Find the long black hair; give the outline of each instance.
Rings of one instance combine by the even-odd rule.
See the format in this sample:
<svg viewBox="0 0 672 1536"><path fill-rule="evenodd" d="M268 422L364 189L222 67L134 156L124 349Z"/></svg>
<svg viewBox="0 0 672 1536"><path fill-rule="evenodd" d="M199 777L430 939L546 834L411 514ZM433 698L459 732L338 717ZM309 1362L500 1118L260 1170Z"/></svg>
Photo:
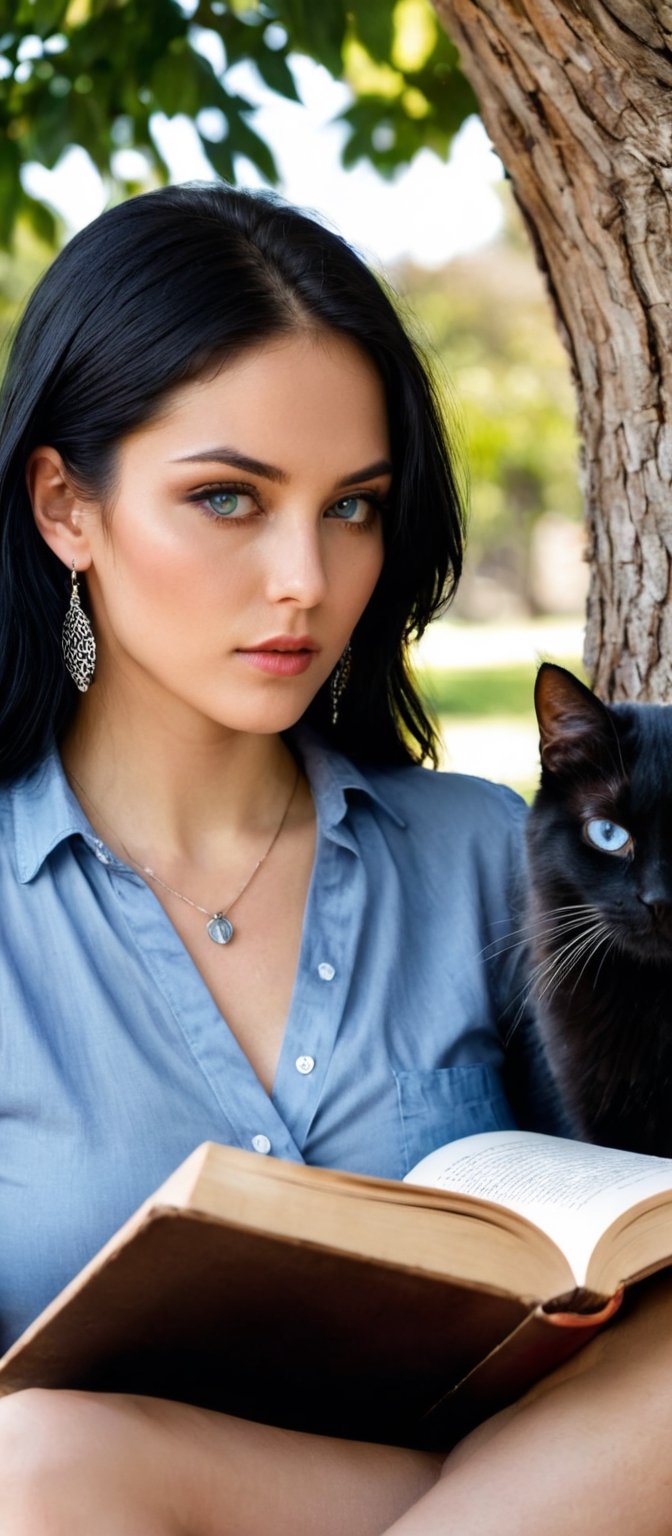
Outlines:
<svg viewBox="0 0 672 1536"><path fill-rule="evenodd" d="M167 392L271 336L314 324L348 336L372 358L385 388L392 450L393 490L384 523L385 560L381 577L352 638L352 672L335 728L331 723L328 684L321 688L306 713L307 720L347 754L365 761L392 764L436 758L436 736L413 681L406 648L451 596L463 562L460 494L432 381L383 287L345 242L321 224L273 197L217 185L186 185L143 194L105 213L70 241L38 284L16 333L0 403L0 776L7 778L33 765L53 738L61 738L76 709L78 696L62 662L60 634L68 599L68 573L36 529L25 482L26 461L33 447L47 443L59 451L77 486L99 499L114 483L115 445L157 413Z"/></svg>

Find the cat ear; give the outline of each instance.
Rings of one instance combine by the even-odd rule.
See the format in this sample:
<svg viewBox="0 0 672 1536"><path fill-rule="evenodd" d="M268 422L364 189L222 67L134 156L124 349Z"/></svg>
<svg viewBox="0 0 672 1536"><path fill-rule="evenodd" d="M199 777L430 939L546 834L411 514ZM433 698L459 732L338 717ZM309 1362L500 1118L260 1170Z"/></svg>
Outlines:
<svg viewBox="0 0 672 1536"><path fill-rule="evenodd" d="M536 678L534 700L540 732L540 753L543 767L555 774L569 773L584 765L595 767L607 757L613 759L617 745L612 719L606 706L581 682L565 668L549 663L542 663Z"/></svg>

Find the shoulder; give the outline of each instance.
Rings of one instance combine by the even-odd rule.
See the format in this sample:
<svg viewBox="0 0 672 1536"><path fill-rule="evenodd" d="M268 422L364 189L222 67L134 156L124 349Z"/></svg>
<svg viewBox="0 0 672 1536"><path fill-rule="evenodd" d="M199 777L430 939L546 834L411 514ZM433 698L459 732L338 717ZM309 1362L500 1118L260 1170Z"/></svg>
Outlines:
<svg viewBox="0 0 672 1536"><path fill-rule="evenodd" d="M18 878L21 884L29 882L39 870L50 852L63 840L87 824L69 791L57 750L54 746L22 775L0 782L0 869Z"/></svg>
<svg viewBox="0 0 672 1536"><path fill-rule="evenodd" d="M515 900L525 880L525 826L527 807L522 799L505 786L478 777L414 767L371 771L370 784L380 803L398 817L402 826L394 840L394 854L417 887L424 886L436 896L447 889L468 905L472 900L485 907L498 906L503 897Z"/></svg>
<svg viewBox="0 0 672 1536"><path fill-rule="evenodd" d="M520 836L527 812L525 802L508 787L480 777L411 766L407 768L371 769L364 770L373 791L379 799L390 806L411 830L445 830L457 835L469 837L491 833L503 836Z"/></svg>
<svg viewBox="0 0 672 1536"><path fill-rule="evenodd" d="M12 806L9 785L0 782L0 866L7 856L11 845L13 825Z"/></svg>
<svg viewBox="0 0 672 1536"><path fill-rule="evenodd" d="M0 781L0 879L3 891L3 901L6 897L4 886L6 878L13 883L17 876L21 878L22 853L25 841L23 829L30 829L33 818L33 799L31 777L26 775Z"/></svg>
<svg viewBox="0 0 672 1536"><path fill-rule="evenodd" d="M415 766L384 767L352 762L313 736L311 740L300 740L322 827L350 829L358 835L358 846L384 870L390 863L412 880L415 888L437 893L449 885L453 893L470 891L498 893L519 882L524 872L524 828L527 806L511 789L485 779Z"/></svg>
<svg viewBox="0 0 672 1536"><path fill-rule="evenodd" d="M24 777L0 781L0 848L6 851L13 834L17 801L25 801L30 804L30 790Z"/></svg>

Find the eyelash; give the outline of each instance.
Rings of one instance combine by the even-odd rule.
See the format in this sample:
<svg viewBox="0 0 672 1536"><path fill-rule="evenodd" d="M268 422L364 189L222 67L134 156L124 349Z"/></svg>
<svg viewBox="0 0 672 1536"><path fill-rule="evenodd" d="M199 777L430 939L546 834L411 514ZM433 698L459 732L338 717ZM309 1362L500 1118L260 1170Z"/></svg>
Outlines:
<svg viewBox="0 0 672 1536"><path fill-rule="evenodd" d="M208 500L217 495L248 495L259 505L258 491L254 486L238 483L225 482L212 484L201 488L187 499L197 506L205 518L219 525L236 524L247 521L246 517L225 517L209 509L207 505ZM337 505L338 500L355 499L360 500L368 504L372 511L381 515L387 510L388 502L384 497L373 491L353 491L339 498L332 505ZM352 532L359 533L368 533L375 519L371 516L364 522L350 522L346 519L333 519Z"/></svg>

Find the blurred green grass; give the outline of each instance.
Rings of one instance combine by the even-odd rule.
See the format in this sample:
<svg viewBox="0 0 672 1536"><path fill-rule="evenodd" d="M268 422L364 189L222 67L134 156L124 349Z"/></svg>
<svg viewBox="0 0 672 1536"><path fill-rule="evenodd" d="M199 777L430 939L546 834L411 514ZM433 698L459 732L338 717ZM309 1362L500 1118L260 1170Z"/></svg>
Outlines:
<svg viewBox="0 0 672 1536"><path fill-rule="evenodd" d="M466 771L505 781L528 801L533 797L539 781L537 747L538 732L535 718L533 698L537 664L532 661L500 665L491 661L487 664L462 668L419 666L416 675L420 691L430 712L438 722L449 751L460 728L474 741L473 756L470 750ZM520 759L520 748L514 749L513 760L507 750L510 736L520 732L521 727L530 733L529 769L519 773L512 764ZM579 656L562 659L562 664L577 675L586 678ZM491 725L491 732L484 739L483 728Z"/></svg>
<svg viewBox="0 0 672 1536"><path fill-rule="evenodd" d="M436 714L480 720L488 716L509 716L518 719L528 717L533 719L533 694L536 668L527 664L482 668L474 667L457 670L432 668L421 668L418 673L421 690L431 710Z"/></svg>

